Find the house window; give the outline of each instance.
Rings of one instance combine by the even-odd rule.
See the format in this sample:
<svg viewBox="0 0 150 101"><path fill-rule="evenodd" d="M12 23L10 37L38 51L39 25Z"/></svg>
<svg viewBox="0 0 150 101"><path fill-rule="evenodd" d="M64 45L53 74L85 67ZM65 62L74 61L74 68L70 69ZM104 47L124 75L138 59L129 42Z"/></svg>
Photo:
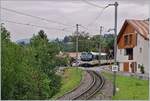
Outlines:
<svg viewBox="0 0 150 101"><path fill-rule="evenodd" d="M126 45L130 44L127 42L129 42L129 38L128 35L125 35L124 38L124 44Z"/></svg>
<svg viewBox="0 0 150 101"><path fill-rule="evenodd" d="M140 53L142 53L142 48L140 48Z"/></svg>
<svg viewBox="0 0 150 101"><path fill-rule="evenodd" d="M133 48L129 48L125 49L125 55L129 56L128 57L128 60L133 60Z"/></svg>
<svg viewBox="0 0 150 101"><path fill-rule="evenodd" d="M124 38L124 43L125 45L129 45L132 44L133 36L132 34L128 34L130 35L125 35Z"/></svg>
<svg viewBox="0 0 150 101"><path fill-rule="evenodd" d="M133 48L129 48L125 49L125 55L129 55L133 53Z"/></svg>

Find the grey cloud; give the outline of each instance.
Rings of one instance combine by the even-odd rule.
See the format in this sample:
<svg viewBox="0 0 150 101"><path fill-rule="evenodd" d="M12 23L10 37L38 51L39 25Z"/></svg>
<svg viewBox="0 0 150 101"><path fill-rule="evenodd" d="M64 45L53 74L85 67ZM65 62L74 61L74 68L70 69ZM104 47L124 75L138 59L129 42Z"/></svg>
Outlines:
<svg viewBox="0 0 150 101"><path fill-rule="evenodd" d="M104 12L101 17L97 19L93 25L94 26L89 26L89 28L87 25L95 19L99 14L101 10L100 8L94 7L90 5L83 2L83 0L43 0L36 1L34 0L30 1L28 0L24 1L10 0L12 1L8 0L6 1L2 1L2 7L4 7L16 10L22 12L42 17L71 25L75 25L77 23L81 24L87 26L91 34L95 34L99 33L99 26L102 25L104 26L106 31L109 28L114 26L114 8L112 7L107 8ZM94 3L101 6L107 5L109 3L114 3L114 1L118 1L119 2L118 13L118 32L122 24L125 19L146 19L148 16L148 0L90 0L90 2ZM40 21L40 20L24 16L15 14L16 13L5 12L7 11L2 10L2 18L5 19L21 22L35 24L43 26L61 28L66 28L66 26L64 26L52 23L49 23L45 21ZM15 40L32 37L32 34L37 32L42 28L37 28L33 27L18 25L14 24L6 23L6 27L9 29L12 34L12 39ZM73 33L67 32L44 29L50 39L58 37L60 38ZM69 28L72 32L76 29L74 28ZM80 28L80 30L86 30L84 29ZM130 8L135 8L133 9Z"/></svg>

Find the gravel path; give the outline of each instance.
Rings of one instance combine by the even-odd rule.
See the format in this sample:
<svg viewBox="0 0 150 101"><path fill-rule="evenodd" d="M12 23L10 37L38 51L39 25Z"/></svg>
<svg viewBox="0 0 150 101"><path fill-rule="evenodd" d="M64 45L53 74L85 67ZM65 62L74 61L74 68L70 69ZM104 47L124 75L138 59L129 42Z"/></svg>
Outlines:
<svg viewBox="0 0 150 101"><path fill-rule="evenodd" d="M86 72L83 77L83 79L80 84L80 86L75 89L71 92L66 94L58 99L59 100L71 100L74 96L78 95L84 91L92 84L92 80L93 80L89 73L87 72Z"/></svg>

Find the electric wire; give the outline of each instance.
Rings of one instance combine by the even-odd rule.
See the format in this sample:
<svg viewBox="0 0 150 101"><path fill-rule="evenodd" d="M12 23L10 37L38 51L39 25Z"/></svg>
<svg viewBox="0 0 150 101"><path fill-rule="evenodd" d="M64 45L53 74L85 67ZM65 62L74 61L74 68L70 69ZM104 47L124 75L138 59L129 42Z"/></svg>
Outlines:
<svg viewBox="0 0 150 101"><path fill-rule="evenodd" d="M101 13L97 15L94 19L95 20L93 20L88 24L87 25L88 28L85 29L89 30L89 27L93 26L93 25L102 15L104 11L108 6L107 4L107 6L103 6L103 7L90 2L86 0L81 0L84 2L92 6L93 6L103 9L99 12Z"/></svg>
<svg viewBox="0 0 150 101"><path fill-rule="evenodd" d="M87 30L88 30L88 28L82 25L80 25L81 27Z"/></svg>
<svg viewBox="0 0 150 101"><path fill-rule="evenodd" d="M48 22L57 24L65 26L74 27L74 26L66 24L59 22L51 20L37 16L31 15L26 13L20 12L15 10L2 7L1 8L1 9L11 12L22 15L34 18L41 20L47 21Z"/></svg>
<svg viewBox="0 0 150 101"><path fill-rule="evenodd" d="M70 27L76 27L74 26L73 26L59 22L51 20L37 16L31 15L26 13L20 12L15 10L2 7L1 6L2 9L10 12L16 13L22 15L27 16L41 20L42 20L53 23L63 25L63 26L67 26L67 28ZM87 25L88 27L93 25L96 21L102 14L104 11L108 6L104 6L104 7L94 4L86 0L83 0L84 2L93 6L98 7L102 9L99 15L91 22ZM48 29L63 30L65 31L66 28L62 29L53 28L43 27L45 26L40 26L29 24L20 23L11 21L6 20L8 21L4 21L7 22L19 24L28 25L36 27L40 27ZM82 25L80 25L81 27L87 30L88 30L90 29Z"/></svg>
<svg viewBox="0 0 150 101"><path fill-rule="evenodd" d="M105 7L97 5L86 0L81 0L84 2L90 5L95 7L99 8L103 9L101 8L105 8Z"/></svg>
<svg viewBox="0 0 150 101"><path fill-rule="evenodd" d="M52 29L50 30L57 30L61 31L70 32L64 28L65 29L62 29L50 27L41 26L27 23L18 22L7 20L2 20L0 21L11 23L18 24L22 25L35 27L48 29L48 30Z"/></svg>
<svg viewBox="0 0 150 101"><path fill-rule="evenodd" d="M93 32L89 30L89 28L80 24L80 28L81 27L89 32L93 33Z"/></svg>
<svg viewBox="0 0 150 101"><path fill-rule="evenodd" d="M87 26L92 26L102 15L104 11L108 6L107 6L100 11L100 14L97 15L99 16L96 16L94 20L90 22Z"/></svg>

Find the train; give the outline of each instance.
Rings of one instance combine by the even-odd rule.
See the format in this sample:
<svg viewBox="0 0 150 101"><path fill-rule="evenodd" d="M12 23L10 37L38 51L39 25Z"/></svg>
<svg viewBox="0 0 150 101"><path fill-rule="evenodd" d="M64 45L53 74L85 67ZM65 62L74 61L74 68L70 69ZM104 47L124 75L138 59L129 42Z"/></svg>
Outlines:
<svg viewBox="0 0 150 101"><path fill-rule="evenodd" d="M82 52L80 57L81 61L92 61L93 59L93 54L89 52Z"/></svg>
<svg viewBox="0 0 150 101"><path fill-rule="evenodd" d="M74 61L70 64L73 66L89 67L98 66L100 62L100 65L109 65L113 64L114 61L112 57L111 59L107 53L101 53L100 60L99 62L99 53L97 52L82 52L81 51L80 56L77 60L75 58Z"/></svg>
<svg viewBox="0 0 150 101"><path fill-rule="evenodd" d="M78 65L85 67L89 67L98 65L99 63L98 58L99 60L99 53L93 52L82 52L80 58L80 64Z"/></svg>
<svg viewBox="0 0 150 101"><path fill-rule="evenodd" d="M86 67L98 66L100 62L100 64L101 65L110 65L114 63L114 60L112 55L105 53L101 53L100 57L100 61L99 60L99 53L97 52L82 52L80 56L80 61L79 66Z"/></svg>

